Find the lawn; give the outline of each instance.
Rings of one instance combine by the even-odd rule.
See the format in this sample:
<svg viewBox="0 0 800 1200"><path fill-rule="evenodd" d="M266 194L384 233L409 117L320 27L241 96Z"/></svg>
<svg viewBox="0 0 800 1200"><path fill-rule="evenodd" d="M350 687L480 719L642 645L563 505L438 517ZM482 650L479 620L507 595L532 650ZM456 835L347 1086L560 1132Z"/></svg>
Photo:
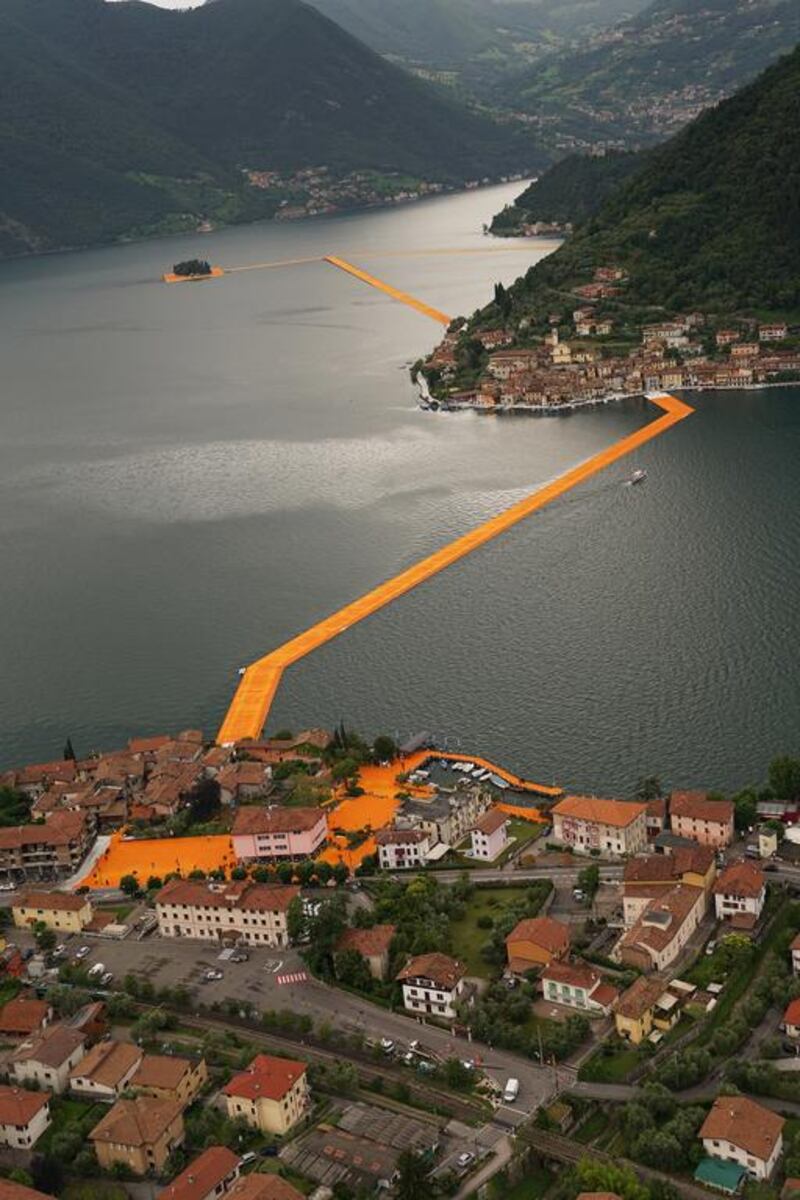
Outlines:
<svg viewBox="0 0 800 1200"><path fill-rule="evenodd" d="M525 1177L516 1184L509 1186L508 1182L492 1181L489 1193L492 1200L541 1200L550 1189L556 1178L554 1173L545 1167L531 1164L526 1170Z"/></svg>
<svg viewBox="0 0 800 1200"><path fill-rule="evenodd" d="M91 1180L77 1180L67 1184L61 1193L61 1200L128 1200L129 1193L121 1184L102 1179L93 1179Z"/></svg>
<svg viewBox="0 0 800 1200"><path fill-rule="evenodd" d="M68 1128L80 1124L87 1128L91 1120L91 1128L109 1111L108 1106L100 1103L69 1098L55 1097L50 1103L51 1124L36 1144L36 1152L47 1153L53 1136Z"/></svg>
<svg viewBox="0 0 800 1200"><path fill-rule="evenodd" d="M491 937L491 928L480 928L477 923L479 918L488 916L494 919L501 917L516 903L524 898L528 889L521 887L476 889L467 904L467 911L462 919L451 923L452 948L454 956L466 963L469 974L487 978L497 971L482 959L480 949Z"/></svg>
<svg viewBox="0 0 800 1200"><path fill-rule="evenodd" d="M605 1109L598 1108L593 1111L572 1136L576 1140L585 1145L595 1142L601 1135L607 1131L609 1123L609 1115Z"/></svg>
<svg viewBox="0 0 800 1200"><path fill-rule="evenodd" d="M633 1047L625 1047L612 1054L605 1054L601 1046L579 1069L578 1078L583 1081L610 1083L623 1083L628 1082L628 1076L642 1061L639 1051Z"/></svg>

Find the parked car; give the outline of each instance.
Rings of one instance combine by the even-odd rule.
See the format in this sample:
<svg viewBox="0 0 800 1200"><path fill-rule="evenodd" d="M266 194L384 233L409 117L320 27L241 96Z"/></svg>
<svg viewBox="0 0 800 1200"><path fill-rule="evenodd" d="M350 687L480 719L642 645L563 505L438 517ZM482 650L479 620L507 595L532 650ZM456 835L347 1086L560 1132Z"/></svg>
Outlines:
<svg viewBox="0 0 800 1200"><path fill-rule="evenodd" d="M91 952L91 947L84 945L79 948L76 953L75 957L77 961L81 961L88 956Z"/></svg>
<svg viewBox="0 0 800 1200"><path fill-rule="evenodd" d="M513 1077L508 1079L503 1094L503 1101L507 1104L512 1103L517 1099L519 1092L519 1080Z"/></svg>
<svg viewBox="0 0 800 1200"><path fill-rule="evenodd" d="M240 1167L246 1166L256 1162L257 1156L254 1152L248 1151L243 1154L240 1159L239 1164Z"/></svg>
<svg viewBox="0 0 800 1200"><path fill-rule="evenodd" d="M100 981L101 987L108 987L112 981L114 977L113 972L109 971L105 971L101 977Z"/></svg>
<svg viewBox="0 0 800 1200"><path fill-rule="evenodd" d="M241 963L249 961L249 955L246 951L240 950L236 950L231 956L229 961L233 963Z"/></svg>
<svg viewBox="0 0 800 1200"><path fill-rule="evenodd" d="M380 1039L380 1048L387 1054L391 1054L395 1049L395 1044L393 1040L385 1037Z"/></svg>
<svg viewBox="0 0 800 1200"><path fill-rule="evenodd" d="M469 1166L473 1162L475 1157L473 1153L469 1152L462 1152L457 1159L457 1164L459 1168L463 1170Z"/></svg>
<svg viewBox="0 0 800 1200"><path fill-rule="evenodd" d="M718 943L714 940L710 940L706 946L705 950L705 954L708 956L714 955L713 954L716 949Z"/></svg>
<svg viewBox="0 0 800 1200"><path fill-rule="evenodd" d="M278 1147L273 1144L268 1144L260 1148L259 1154L264 1157L273 1157L278 1155Z"/></svg>

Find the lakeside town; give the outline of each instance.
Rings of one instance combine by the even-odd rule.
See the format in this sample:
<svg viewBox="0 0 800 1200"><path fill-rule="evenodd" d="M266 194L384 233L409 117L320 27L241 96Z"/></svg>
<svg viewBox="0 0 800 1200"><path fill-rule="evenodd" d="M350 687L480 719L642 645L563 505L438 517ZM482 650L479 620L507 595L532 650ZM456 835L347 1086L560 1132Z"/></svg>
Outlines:
<svg viewBox="0 0 800 1200"><path fill-rule="evenodd" d="M0 1197L197 1200L228 1195L237 1200L343 1200L387 1192L405 1200L426 1194L494 1199L510 1188L522 1200L603 1192L628 1200L743 1194L746 1200L788 1197L800 1184L800 760L776 758L763 785L734 795L664 788L656 778L640 778L626 798L573 794L529 781L479 755L440 751L424 733L398 746L386 735L367 741L341 726L224 746L208 743L200 730L131 739L121 750L78 758L68 740L63 759L8 770L0 779L0 1074Z"/></svg>
<svg viewBox="0 0 800 1200"><path fill-rule="evenodd" d="M784 322L739 318L716 318L698 311L654 322L643 319L640 309L628 313L624 301L626 273L614 265L596 268L592 279L565 296L562 309L511 325L507 292L498 284L491 317L455 321L429 357L414 366L413 375L420 387L423 406L447 410L472 409L483 412L530 411L551 413L657 391L753 388L800 382L800 330Z"/></svg>

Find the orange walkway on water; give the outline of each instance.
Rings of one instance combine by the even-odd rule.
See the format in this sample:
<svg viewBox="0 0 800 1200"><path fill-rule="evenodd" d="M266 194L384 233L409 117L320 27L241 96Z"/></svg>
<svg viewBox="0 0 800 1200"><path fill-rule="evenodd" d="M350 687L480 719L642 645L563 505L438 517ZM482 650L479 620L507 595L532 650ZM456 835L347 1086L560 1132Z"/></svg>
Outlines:
<svg viewBox="0 0 800 1200"><path fill-rule="evenodd" d="M395 300L408 306L439 323L448 326L453 318L382 281L344 260L335 256L325 256L324 261L348 273L363 282L385 293Z"/></svg>
<svg viewBox="0 0 800 1200"><path fill-rule="evenodd" d="M664 433L694 411L690 406L669 394L656 394L648 398L663 411L659 418L603 450L466 534L373 589L246 668L217 737L219 744L230 744L243 739L260 737L284 669L493 539L625 456Z"/></svg>

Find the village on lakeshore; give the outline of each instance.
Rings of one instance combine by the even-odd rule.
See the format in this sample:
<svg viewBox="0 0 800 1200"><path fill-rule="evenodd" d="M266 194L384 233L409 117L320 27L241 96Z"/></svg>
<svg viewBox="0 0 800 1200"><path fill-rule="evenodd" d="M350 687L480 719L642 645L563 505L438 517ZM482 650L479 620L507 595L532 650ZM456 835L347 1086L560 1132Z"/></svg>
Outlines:
<svg viewBox="0 0 800 1200"><path fill-rule="evenodd" d="M548 1189L560 1169L573 1197L600 1191L627 1200L742 1192L753 1200L790 1195L800 1171L800 902L800 760L776 758L764 786L726 796L703 790L663 790L657 778L641 778L625 799L570 793L525 779L481 756L440 750L426 733L398 746L386 735L367 741L340 725L219 746L196 731L132 738L123 749L77 757L69 740L63 758L7 771L0 779L0 914L0 1072L0 1200L56 1194L110 1198L149 1195L165 1199L344 1200L379 1193L499 1196L504 1180Z"/></svg>
<svg viewBox="0 0 800 1200"><path fill-rule="evenodd" d="M539 320L526 316L515 324L510 320L510 297L501 284L496 286L495 305L469 322L456 319L428 358L414 366L414 377L420 382L423 406L496 412L519 410L554 412L631 396L683 389L742 389L800 382L800 330L782 321L718 318L698 311L656 321L642 320L640 310L628 313L624 302L627 274L614 265L597 267L591 280L575 288L561 309L544 312Z"/></svg>

